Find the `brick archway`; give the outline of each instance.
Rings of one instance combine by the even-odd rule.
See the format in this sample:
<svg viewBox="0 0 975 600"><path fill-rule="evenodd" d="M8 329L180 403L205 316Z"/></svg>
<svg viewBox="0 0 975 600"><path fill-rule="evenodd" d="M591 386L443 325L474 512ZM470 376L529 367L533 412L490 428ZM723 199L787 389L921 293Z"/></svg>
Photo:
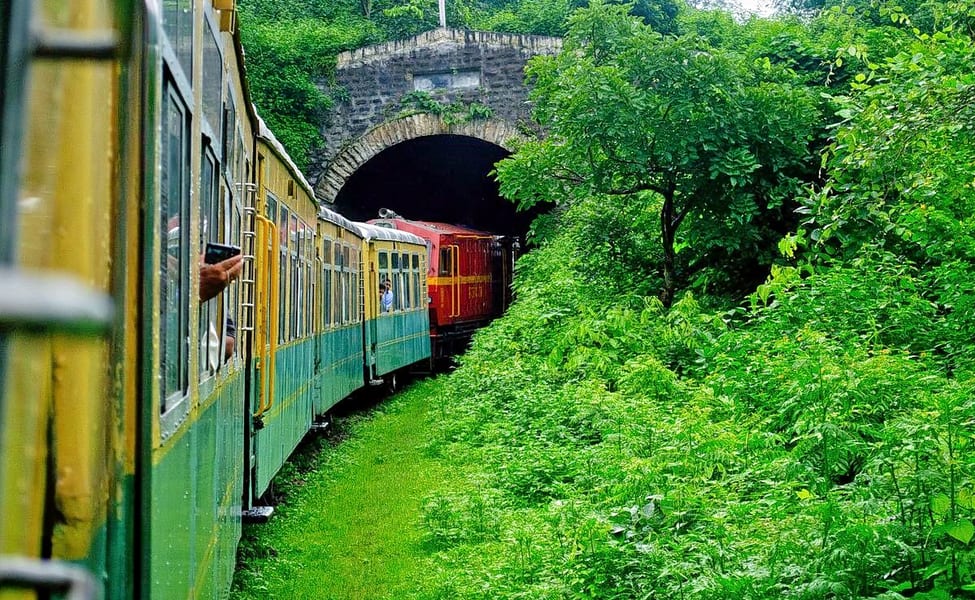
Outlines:
<svg viewBox="0 0 975 600"><path fill-rule="evenodd" d="M402 142L426 136L443 135L456 135L476 138L512 151L513 143L526 138L513 123L492 119L446 124L439 115L424 113L412 115L383 123L369 130L361 136L344 145L330 162L315 187L316 196L321 201L332 203L348 179L359 167L384 150Z"/></svg>

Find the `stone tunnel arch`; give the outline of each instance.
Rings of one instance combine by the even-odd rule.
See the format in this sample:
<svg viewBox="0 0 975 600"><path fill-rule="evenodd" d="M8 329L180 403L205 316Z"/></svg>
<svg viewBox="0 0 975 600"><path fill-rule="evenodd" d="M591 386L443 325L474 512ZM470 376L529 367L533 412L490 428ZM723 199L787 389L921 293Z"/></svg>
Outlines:
<svg viewBox="0 0 975 600"><path fill-rule="evenodd" d="M421 113L382 123L344 146L330 162L316 185L315 191L318 200L333 204L345 184L358 169L382 152L401 143L428 136L451 135L475 138L511 152L515 143L525 138L516 125L498 119L485 119L468 121L460 123L447 123L439 116L426 113Z"/></svg>

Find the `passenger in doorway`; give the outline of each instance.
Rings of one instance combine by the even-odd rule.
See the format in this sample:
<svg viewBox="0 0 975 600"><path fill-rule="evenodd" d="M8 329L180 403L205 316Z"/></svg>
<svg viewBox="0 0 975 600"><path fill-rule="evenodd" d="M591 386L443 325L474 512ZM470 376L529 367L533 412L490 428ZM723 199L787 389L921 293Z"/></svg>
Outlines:
<svg viewBox="0 0 975 600"><path fill-rule="evenodd" d="M386 279L381 286L381 312L391 312L393 309L393 295L391 282Z"/></svg>

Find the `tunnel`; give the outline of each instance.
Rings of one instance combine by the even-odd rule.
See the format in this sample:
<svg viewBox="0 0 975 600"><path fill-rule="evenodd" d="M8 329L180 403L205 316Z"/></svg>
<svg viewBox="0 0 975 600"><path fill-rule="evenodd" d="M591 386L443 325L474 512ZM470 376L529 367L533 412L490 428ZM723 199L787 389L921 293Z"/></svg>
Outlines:
<svg viewBox="0 0 975 600"><path fill-rule="evenodd" d="M352 220L363 221L377 217L381 208L391 209L406 219L443 222L469 227L498 234L524 237L533 218L546 207L524 212L517 211L514 204L500 197L497 183L491 173L496 163L510 154L500 146L473 137L443 134L419 137L398 143L382 151L363 164L347 180L337 195L333 209Z"/></svg>

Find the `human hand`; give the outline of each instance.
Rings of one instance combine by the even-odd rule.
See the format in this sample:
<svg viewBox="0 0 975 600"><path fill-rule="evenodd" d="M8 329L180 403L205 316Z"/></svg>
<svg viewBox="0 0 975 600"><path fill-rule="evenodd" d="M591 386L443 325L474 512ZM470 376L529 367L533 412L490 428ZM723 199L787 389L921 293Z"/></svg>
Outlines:
<svg viewBox="0 0 975 600"><path fill-rule="evenodd" d="M200 263L200 279L199 298L201 302L207 301L218 295L234 280L240 276L243 266L243 255L236 255L221 262L213 264Z"/></svg>

